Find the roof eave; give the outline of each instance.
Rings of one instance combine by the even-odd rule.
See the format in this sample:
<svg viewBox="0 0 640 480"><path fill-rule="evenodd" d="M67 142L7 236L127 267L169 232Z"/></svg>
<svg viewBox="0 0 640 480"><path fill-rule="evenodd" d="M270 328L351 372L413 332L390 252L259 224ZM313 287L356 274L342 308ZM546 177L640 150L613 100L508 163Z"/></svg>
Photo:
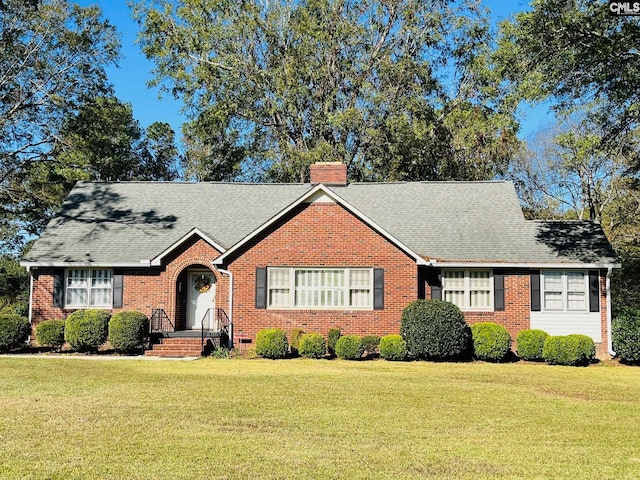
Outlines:
<svg viewBox="0 0 640 480"><path fill-rule="evenodd" d="M149 261L151 266L162 266L162 259L172 252L193 236L197 235L206 242L220 252L225 253L226 249L206 235L199 228L193 228L161 253Z"/></svg>
<svg viewBox="0 0 640 480"><path fill-rule="evenodd" d="M470 267L487 268L537 268L541 269L560 268L600 269L617 268L621 268L621 264L616 262L578 262L574 261L570 262L510 262L484 261L444 261L432 260L431 265L435 267L456 268L466 268Z"/></svg>

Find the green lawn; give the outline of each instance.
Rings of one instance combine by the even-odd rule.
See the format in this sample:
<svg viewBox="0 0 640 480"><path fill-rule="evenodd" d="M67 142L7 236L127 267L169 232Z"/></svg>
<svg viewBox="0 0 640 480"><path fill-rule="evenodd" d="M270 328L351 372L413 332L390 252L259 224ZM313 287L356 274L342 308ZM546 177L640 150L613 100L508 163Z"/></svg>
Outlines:
<svg viewBox="0 0 640 480"><path fill-rule="evenodd" d="M640 477L640 368L598 365L583 369L521 363L511 364L394 363L382 361L244 360L151 361L135 359L113 361L73 358L1 358L2 384L0 391L0 479L169 479L246 478L294 479L507 478L619 479Z"/></svg>

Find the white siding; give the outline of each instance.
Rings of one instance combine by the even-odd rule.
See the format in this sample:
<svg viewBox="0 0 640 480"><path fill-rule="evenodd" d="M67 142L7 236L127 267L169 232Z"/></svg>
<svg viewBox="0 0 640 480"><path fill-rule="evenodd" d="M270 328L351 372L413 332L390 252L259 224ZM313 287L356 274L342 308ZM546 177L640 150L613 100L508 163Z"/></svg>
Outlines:
<svg viewBox="0 0 640 480"><path fill-rule="evenodd" d="M543 330L550 335L555 336L573 334L583 334L589 336L597 343L602 343L601 320L601 316L600 312L531 312L530 328Z"/></svg>

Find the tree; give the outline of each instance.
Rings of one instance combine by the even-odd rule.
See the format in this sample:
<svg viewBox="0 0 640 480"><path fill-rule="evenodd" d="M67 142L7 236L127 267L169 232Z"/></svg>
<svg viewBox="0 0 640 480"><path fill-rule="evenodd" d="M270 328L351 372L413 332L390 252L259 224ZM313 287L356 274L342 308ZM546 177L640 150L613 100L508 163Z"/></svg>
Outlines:
<svg viewBox="0 0 640 480"><path fill-rule="evenodd" d="M78 113L66 120L60 132L60 139L53 153L58 165L68 169L76 169L72 175L68 175L71 181L81 180L104 181L148 180L174 180L177 176L178 153L175 143L175 134L167 123L155 122L144 131L134 117L131 104L121 102L114 96L100 96L88 101L80 107Z"/></svg>
<svg viewBox="0 0 640 480"><path fill-rule="evenodd" d="M533 218L573 218L594 220L600 222L610 220L607 211L617 197L619 181L624 171L626 147L614 149L612 143L606 144L602 141L603 135L596 126L589 124L585 118L569 117L555 125L541 131L533 142L530 142L527 150L523 150L511 167L511 177L514 181L527 212Z"/></svg>
<svg viewBox="0 0 640 480"><path fill-rule="evenodd" d="M63 0L49 0L38 3L15 0L4 0L0 12L0 125L0 238L3 248L21 248L25 238L38 232L43 222L36 221L41 217L43 206L34 196L40 193L29 190L29 176L33 171L45 168L43 163L55 161L50 154L56 142L64 119L75 113L84 100L110 91L103 68L117 61L119 45L115 29L101 17L98 7L81 7ZM55 190L58 186L50 185Z"/></svg>
<svg viewBox="0 0 640 480"><path fill-rule="evenodd" d="M607 3L584 0L534 0L531 4L533 10L516 14L514 19L501 24L499 45L494 58L499 77L510 84L514 98L538 101L551 97L555 103L554 108L560 111L570 111L577 105L591 105L593 114L607 135L607 140L632 131L640 125L639 95L637 86L640 81L640 52L638 46L640 39L640 18L632 16L619 17L611 15Z"/></svg>
<svg viewBox="0 0 640 480"><path fill-rule="evenodd" d="M485 55L489 32L487 20L475 3L414 0L310 0L295 2L289 0L232 2L207 0L139 2L134 13L142 28L140 39L145 54L156 63L154 83L182 98L192 119L187 128L187 171L199 179L239 177L284 181L308 181L308 165L319 160L338 160L347 164L350 178L359 180L490 178L504 169L502 158L493 163L488 152L500 145L514 148L516 126L509 113L499 112L486 97L488 90L479 82L482 71L478 58ZM464 129L475 132L469 136L459 133Z"/></svg>
<svg viewBox="0 0 640 480"><path fill-rule="evenodd" d="M28 314L29 290L29 276L25 269L21 267L16 259L7 255L0 255L0 313L13 313L25 316Z"/></svg>

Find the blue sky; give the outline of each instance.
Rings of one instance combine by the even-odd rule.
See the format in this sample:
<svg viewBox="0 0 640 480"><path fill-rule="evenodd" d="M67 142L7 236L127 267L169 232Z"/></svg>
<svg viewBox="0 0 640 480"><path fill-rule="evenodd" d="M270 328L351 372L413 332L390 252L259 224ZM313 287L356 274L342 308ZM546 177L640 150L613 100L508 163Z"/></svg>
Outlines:
<svg viewBox="0 0 640 480"><path fill-rule="evenodd" d="M122 57L118 68L112 67L107 70L110 80L114 85L117 97L121 100L132 104L135 117L144 128L155 121L169 122L180 138L180 127L186 118L180 113L181 103L168 94L164 94L160 100L158 89L149 89L146 84L152 77L153 64L146 59L135 42L138 30L138 26L132 18L130 9L127 4L127 0L103 0L99 1L79 0L80 5L97 4L102 10L104 16L120 31L122 46ZM534 107L525 107L522 111L520 138L526 139L542 126L550 122L552 118L546 105ZM528 1L483 0L483 4L491 10L491 18L497 22L508 18L512 13L528 9Z"/></svg>

